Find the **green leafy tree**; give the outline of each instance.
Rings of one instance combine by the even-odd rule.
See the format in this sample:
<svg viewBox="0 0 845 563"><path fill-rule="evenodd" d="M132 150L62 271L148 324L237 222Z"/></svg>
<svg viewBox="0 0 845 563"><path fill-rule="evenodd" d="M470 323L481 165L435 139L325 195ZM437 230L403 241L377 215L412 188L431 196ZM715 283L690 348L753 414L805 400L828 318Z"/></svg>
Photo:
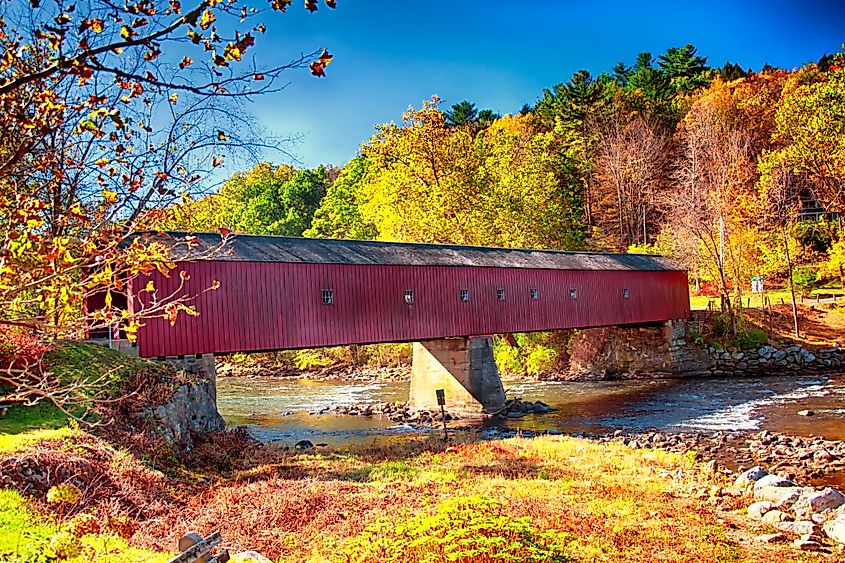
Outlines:
<svg viewBox="0 0 845 563"><path fill-rule="evenodd" d="M322 167L312 170L295 170L287 165L274 166L268 163L261 163L249 171L236 173L224 184L218 193L193 201L187 201L170 209L163 222L163 227L176 230L201 231L212 231L223 228L242 233L299 236L309 227L315 212L326 192L328 182L327 171Z"/></svg>
<svg viewBox="0 0 845 563"><path fill-rule="evenodd" d="M279 183L273 182L261 185L262 190L256 197L248 201L244 216L248 231L261 234L300 236L310 225L315 212L327 190L328 183L325 169L321 167L314 170L298 170L289 180Z"/></svg>
<svg viewBox="0 0 845 563"><path fill-rule="evenodd" d="M450 109L445 112L445 121L448 126L470 126L477 130L482 129L500 117L500 115L489 109L478 110L475 104L465 100L452 105Z"/></svg>
<svg viewBox="0 0 845 563"><path fill-rule="evenodd" d="M724 66L720 69L716 73L719 78L726 82L730 82L747 76L751 73L746 71L737 63L726 62Z"/></svg>
<svg viewBox="0 0 845 563"><path fill-rule="evenodd" d="M595 123L600 121L610 106L610 100L616 88L607 75L595 79L587 70L578 70L567 83L555 85L551 90L544 90L542 99L537 103L534 110L535 122L544 130L554 132L558 151L565 156L567 165L561 173L568 176L574 174L581 187L584 217L587 224L594 224L593 207L594 203L592 179L597 142L595 131Z"/></svg>
<svg viewBox="0 0 845 563"><path fill-rule="evenodd" d="M314 215L310 228L303 233L303 236L325 238L372 239L378 235L377 230L373 224L365 222L360 213L361 198L360 194L361 186L365 179L367 172L367 160L363 157L358 157L353 159L344 167L335 181L327 191Z"/></svg>

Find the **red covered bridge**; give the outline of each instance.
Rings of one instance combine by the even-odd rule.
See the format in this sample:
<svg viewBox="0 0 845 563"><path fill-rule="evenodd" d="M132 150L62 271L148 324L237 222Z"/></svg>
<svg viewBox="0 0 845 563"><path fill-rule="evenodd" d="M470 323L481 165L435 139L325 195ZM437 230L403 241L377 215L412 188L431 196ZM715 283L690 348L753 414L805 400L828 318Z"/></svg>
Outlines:
<svg viewBox="0 0 845 563"><path fill-rule="evenodd" d="M415 349L415 368L433 359L475 397L500 394L501 386L494 365L485 367L486 377L469 374L479 366L493 363L488 339L472 345L471 336L492 334L649 323L690 317L687 274L664 258L656 256L319 239L238 235L214 258L200 261L177 260L177 271L168 278L156 272L150 275L159 295L167 295L178 288L181 270L189 276L184 289L187 294L197 294L219 280L221 288L203 293L194 302L198 317L181 317L174 327L162 319L148 320L137 335L138 354L144 357L164 357L291 349L387 342L429 342ZM210 247L221 242L218 234L198 234L201 246ZM147 283L143 279L129 300L129 308L139 299L150 299L136 291ZM422 380L447 385L429 370ZM498 388L490 391L478 387L482 379Z"/></svg>
<svg viewBox="0 0 845 563"><path fill-rule="evenodd" d="M205 293L194 301L199 317L181 317L174 327L162 319L148 320L138 333L138 353L144 357L263 351L386 342L404 342L463 336L647 323L689 317L688 275L660 256L588 253L421 244L237 235L220 254L211 260L177 262L177 271L187 272L186 293L199 293L218 279L221 288ZM178 272L167 278L156 272L151 276L159 295L169 295L178 285ZM200 234L201 243L210 246L220 242L219 234Z"/></svg>

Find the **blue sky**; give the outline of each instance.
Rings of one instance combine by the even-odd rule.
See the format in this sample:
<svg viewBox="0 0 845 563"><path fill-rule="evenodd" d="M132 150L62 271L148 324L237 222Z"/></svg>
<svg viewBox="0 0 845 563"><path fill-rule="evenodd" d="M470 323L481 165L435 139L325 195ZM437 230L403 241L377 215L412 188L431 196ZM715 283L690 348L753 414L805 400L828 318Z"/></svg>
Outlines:
<svg viewBox="0 0 845 563"><path fill-rule="evenodd" d="M374 124L400 120L404 109L436 94L448 104L465 99L500 113L512 113L537 99L543 88L568 80L575 71L584 68L596 74L607 71L618 61L632 63L638 52L649 51L656 56L670 47L692 42L714 67L729 60L758 70L765 63L790 69L840 49L845 39L845 0L765 1L666 1L662 2L612 1L475 1L339 0L337 10L322 9L311 15L296 4L286 13L269 16L267 34L259 39L255 53L265 63L283 62L302 52L324 47L336 56L323 79L312 78L307 70L289 72L287 89L251 102L250 109L270 132L281 135L302 134L301 143L290 148L302 165L311 167L325 163L341 165L355 155L361 143L372 135Z"/></svg>

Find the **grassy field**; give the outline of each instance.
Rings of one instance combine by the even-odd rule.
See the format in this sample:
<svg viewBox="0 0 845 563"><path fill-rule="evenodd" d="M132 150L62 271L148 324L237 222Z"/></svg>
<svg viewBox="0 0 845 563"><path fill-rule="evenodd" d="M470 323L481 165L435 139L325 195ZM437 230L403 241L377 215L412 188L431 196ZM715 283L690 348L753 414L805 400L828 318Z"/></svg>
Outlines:
<svg viewBox="0 0 845 563"><path fill-rule="evenodd" d="M762 307L764 304L764 296L768 298L771 304L791 303L791 294L789 290L776 290L772 291L766 291L765 294L744 294L742 302L743 307ZM822 299L829 299L835 296L838 298L845 296L845 289L837 288L823 288L810 290L803 299L803 303L808 304L812 304L818 297ZM719 298L705 295L691 295L690 298L691 309L696 310L708 309L708 303L714 308L719 308L720 304ZM801 297L800 292L796 291L796 299L801 303Z"/></svg>

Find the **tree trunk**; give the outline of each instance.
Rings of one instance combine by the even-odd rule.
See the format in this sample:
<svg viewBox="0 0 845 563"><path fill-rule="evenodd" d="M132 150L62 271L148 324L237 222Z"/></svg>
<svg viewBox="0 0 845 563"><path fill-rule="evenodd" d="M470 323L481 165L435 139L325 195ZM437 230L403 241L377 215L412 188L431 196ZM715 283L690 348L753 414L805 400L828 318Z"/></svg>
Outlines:
<svg viewBox="0 0 845 563"><path fill-rule="evenodd" d="M791 257L788 246L788 239L785 227L781 227L781 232L785 246L785 250L787 261L792 307L794 330L795 337L800 339L800 333L794 284L793 275L793 266L791 261Z"/></svg>

